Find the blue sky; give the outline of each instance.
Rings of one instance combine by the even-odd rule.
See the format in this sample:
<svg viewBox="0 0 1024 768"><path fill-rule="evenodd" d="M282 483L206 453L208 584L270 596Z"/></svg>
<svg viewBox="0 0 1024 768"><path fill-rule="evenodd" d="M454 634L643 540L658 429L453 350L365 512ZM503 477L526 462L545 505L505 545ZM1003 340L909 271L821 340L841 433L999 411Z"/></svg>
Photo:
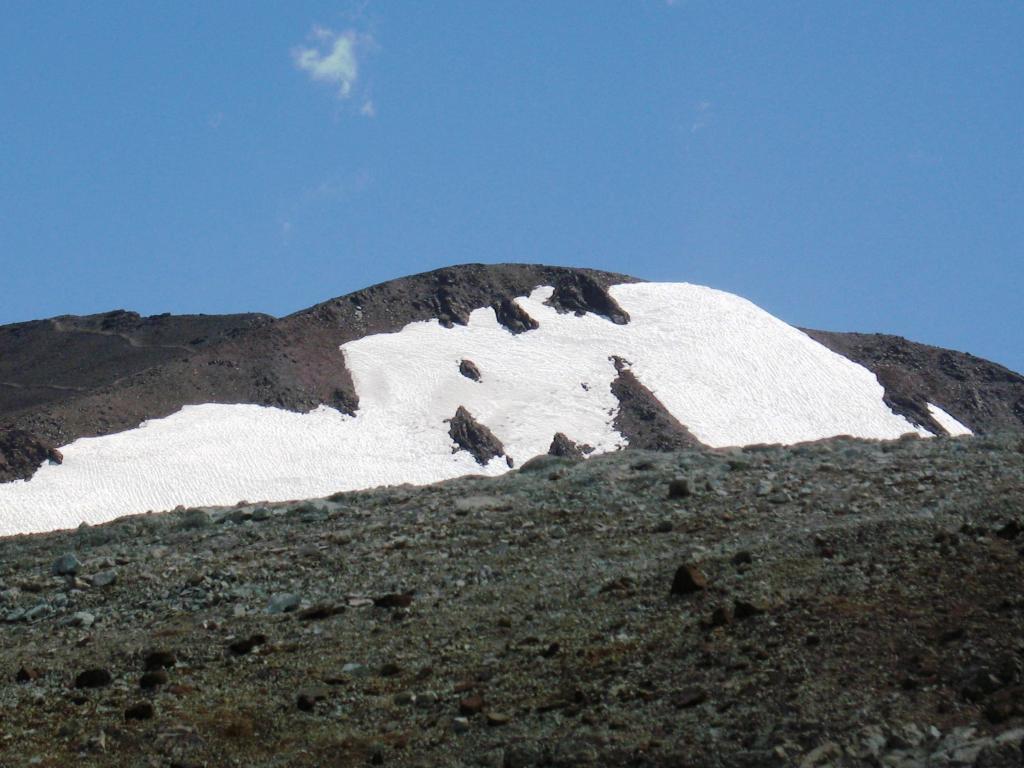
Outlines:
<svg viewBox="0 0 1024 768"><path fill-rule="evenodd" d="M654 279L697 282L739 293L793 324L837 330L885 331L986 356L1024 372L1021 300L1024 270L1024 4L988 2L714 2L698 0L610 2L112 2L13 2L0 17L0 322L124 307L145 313L261 311L280 315L375 282L452 263L513 261L592 266Z"/></svg>

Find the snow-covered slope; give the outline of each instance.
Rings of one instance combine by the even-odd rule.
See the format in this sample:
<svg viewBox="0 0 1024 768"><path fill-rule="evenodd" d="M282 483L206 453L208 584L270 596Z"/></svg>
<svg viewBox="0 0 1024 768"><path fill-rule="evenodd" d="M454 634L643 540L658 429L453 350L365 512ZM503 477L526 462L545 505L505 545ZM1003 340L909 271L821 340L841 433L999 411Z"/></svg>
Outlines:
<svg viewBox="0 0 1024 768"><path fill-rule="evenodd" d="M711 447L768 442L790 443L844 434L868 438L895 438L906 432L929 434L887 408L876 376L737 296L690 284L637 283L612 286L610 294L632 318L621 326L597 315L561 314L544 303L553 289L541 286L516 302L540 327L515 335L499 324L492 308L474 310L467 325L446 328L436 322L414 322L396 333L371 335L343 345L341 351L360 399L355 417L324 407L306 414L252 405L199 404L119 434L78 440L62 448L64 464L43 466L32 479L0 485L0 535L102 522L124 514L188 505L296 498L402 482L426 483L474 472L496 474L509 470L501 456L481 467L466 451L454 451L447 422L461 405L500 439L507 455L519 463L547 450L556 431L601 453L627 445L612 423L619 404L610 387L617 374L612 357L624 358L633 373L694 436ZM930 405L933 416L952 434L969 432L949 415ZM481 373L479 382L460 374L459 362L470 359Z"/></svg>

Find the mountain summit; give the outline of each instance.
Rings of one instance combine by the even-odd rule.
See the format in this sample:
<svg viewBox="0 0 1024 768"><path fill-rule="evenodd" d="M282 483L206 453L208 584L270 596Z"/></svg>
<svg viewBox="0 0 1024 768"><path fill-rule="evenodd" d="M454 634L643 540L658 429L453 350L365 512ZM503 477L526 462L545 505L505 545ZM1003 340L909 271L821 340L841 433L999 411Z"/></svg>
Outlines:
<svg viewBox="0 0 1024 768"><path fill-rule="evenodd" d="M227 504L246 499L284 500L387 484L428 483L470 473L499 474L543 453L594 454L632 447L662 450L699 445L714 448L761 443L794 443L842 435L874 439L1024 430L1024 378L992 362L887 336L833 333L793 328L736 295L685 283L652 283L606 272L530 265L468 264L386 282L278 319L262 315L140 317L124 310L91 317L64 317L0 327L0 482L0 534L47 530L178 505Z"/></svg>

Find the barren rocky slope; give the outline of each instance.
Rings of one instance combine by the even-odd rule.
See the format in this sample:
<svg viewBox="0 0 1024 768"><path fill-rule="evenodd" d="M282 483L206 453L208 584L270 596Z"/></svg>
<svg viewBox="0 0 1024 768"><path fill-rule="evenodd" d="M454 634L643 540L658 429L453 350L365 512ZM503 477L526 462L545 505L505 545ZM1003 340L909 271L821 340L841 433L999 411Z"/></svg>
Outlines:
<svg viewBox="0 0 1024 768"><path fill-rule="evenodd" d="M0 766L197 766L445 765L490 766L1020 766L1024 733L1024 446L1017 436L872 443L841 439L787 448L756 446L734 451L620 452L583 461L545 456L495 480L469 477L424 488L400 487L303 502L187 510L129 518L96 528L0 540Z"/></svg>

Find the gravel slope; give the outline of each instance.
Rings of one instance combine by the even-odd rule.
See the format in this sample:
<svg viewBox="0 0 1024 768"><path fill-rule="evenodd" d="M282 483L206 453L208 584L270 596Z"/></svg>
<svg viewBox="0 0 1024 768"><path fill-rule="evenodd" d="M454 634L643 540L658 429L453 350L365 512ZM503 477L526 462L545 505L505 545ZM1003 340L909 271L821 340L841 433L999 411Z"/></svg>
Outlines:
<svg viewBox="0 0 1024 768"><path fill-rule="evenodd" d="M1024 448L1018 436L872 443L841 439L787 448L756 446L737 451L621 452L582 461L544 457L500 478L466 477L424 488L400 487L303 502L178 511L131 518L75 531L0 540L0 765L194 766L435 765L505 766L1020 765L1024 720Z"/></svg>

